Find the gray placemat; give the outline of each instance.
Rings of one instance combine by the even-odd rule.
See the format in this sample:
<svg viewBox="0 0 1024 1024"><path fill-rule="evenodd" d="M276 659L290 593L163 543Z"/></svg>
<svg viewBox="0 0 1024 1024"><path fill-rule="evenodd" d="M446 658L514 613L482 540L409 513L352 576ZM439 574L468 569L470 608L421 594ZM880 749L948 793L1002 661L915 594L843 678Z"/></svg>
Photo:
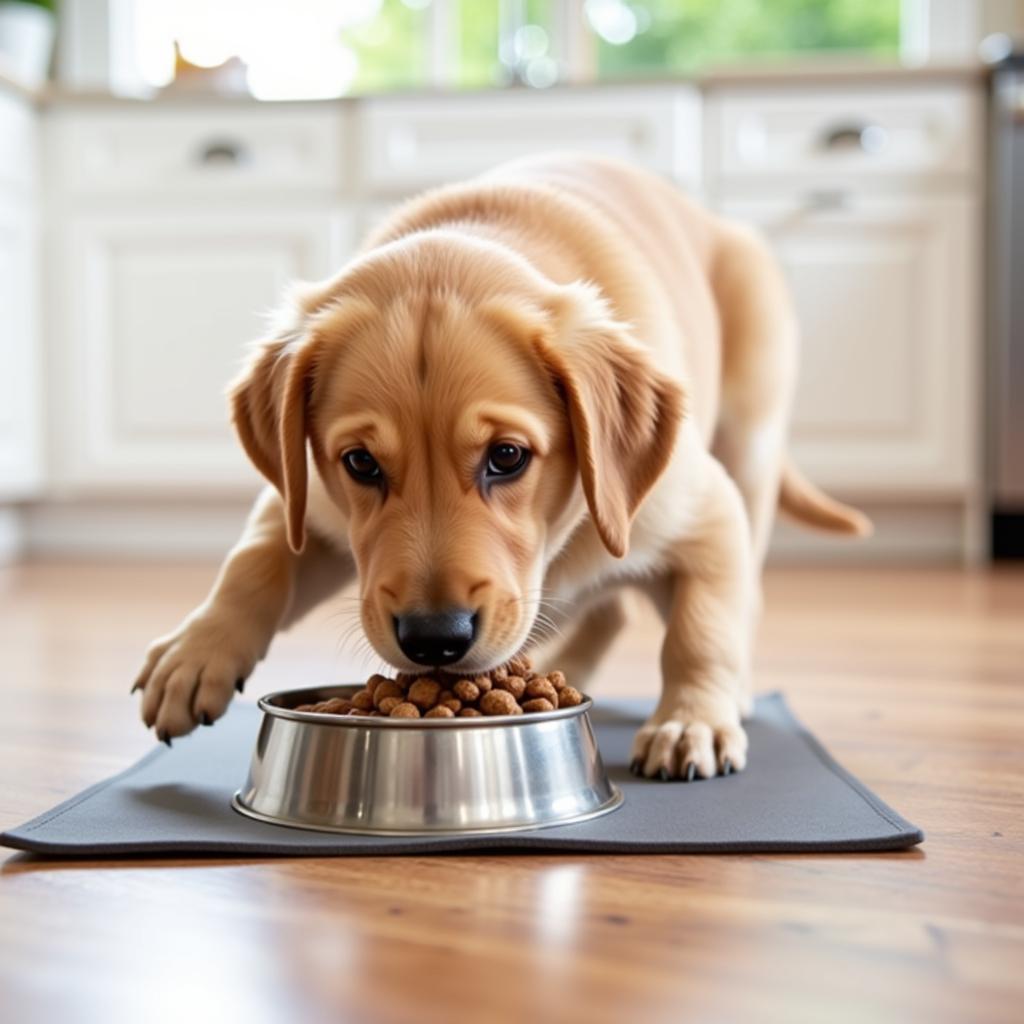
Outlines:
<svg viewBox="0 0 1024 1024"><path fill-rule="evenodd" d="M529 832L458 837L399 838L322 833L271 825L245 818L230 807L231 795L243 783L259 722L259 711L250 705L238 705L213 728L199 730L168 749L160 745L132 767L1 836L3 845L44 854L98 857L131 854L368 855L510 850L640 853L867 851L904 848L922 842L923 834L836 763L792 715L780 693L758 698L754 717L748 724L751 747L746 772L690 784L642 780L630 775L627 768L631 740L651 704L637 701L604 701L592 711L594 727L605 764L626 799L618 810L590 821Z"/></svg>

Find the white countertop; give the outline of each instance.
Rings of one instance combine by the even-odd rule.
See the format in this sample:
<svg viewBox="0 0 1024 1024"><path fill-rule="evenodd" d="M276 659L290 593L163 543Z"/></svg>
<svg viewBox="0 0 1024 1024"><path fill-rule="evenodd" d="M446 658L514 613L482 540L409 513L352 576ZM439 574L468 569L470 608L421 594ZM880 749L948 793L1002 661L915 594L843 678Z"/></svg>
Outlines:
<svg viewBox="0 0 1024 1024"><path fill-rule="evenodd" d="M956 80L982 80L988 73L988 67L980 62L912 66L890 62L819 57L776 62L745 62L741 64L712 66L692 76L656 76L557 84L551 88L585 90L647 86L693 85L703 90L757 86L896 84ZM119 95L104 91L72 91L54 83L35 91L21 83L0 64L0 90L10 91L41 104L93 103L204 103L215 101L247 104L273 101L258 101L248 96L232 96L212 92L168 89L150 98ZM417 89L383 93L373 93L302 102L334 103L386 96L462 96L489 92L522 91L525 87L461 90L425 86Z"/></svg>

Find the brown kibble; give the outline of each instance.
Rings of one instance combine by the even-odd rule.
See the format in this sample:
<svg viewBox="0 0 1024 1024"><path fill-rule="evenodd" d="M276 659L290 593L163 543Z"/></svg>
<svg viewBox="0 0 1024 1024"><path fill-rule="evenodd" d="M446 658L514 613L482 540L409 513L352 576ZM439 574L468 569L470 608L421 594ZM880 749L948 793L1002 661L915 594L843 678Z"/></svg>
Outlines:
<svg viewBox="0 0 1024 1024"><path fill-rule="evenodd" d="M374 709L374 704L373 697L368 690L362 689L355 693L351 698L353 707L362 711L369 711Z"/></svg>
<svg viewBox="0 0 1024 1024"><path fill-rule="evenodd" d="M444 704L439 704L425 713L424 718L450 718L455 717L455 712Z"/></svg>
<svg viewBox="0 0 1024 1024"><path fill-rule="evenodd" d="M557 691L545 677L538 677L526 683L525 696L529 699L545 699L551 703L553 707L557 705Z"/></svg>
<svg viewBox="0 0 1024 1024"><path fill-rule="evenodd" d="M482 713L478 708L466 706L462 708L458 713L458 717L482 717Z"/></svg>
<svg viewBox="0 0 1024 1024"><path fill-rule="evenodd" d="M558 692L558 708L572 707L580 705L583 700L583 696L578 690L573 687L566 685Z"/></svg>
<svg viewBox="0 0 1024 1024"><path fill-rule="evenodd" d="M462 702L457 698L453 696L445 699L439 699L437 706L441 706L446 707L454 713L456 713L462 708Z"/></svg>
<svg viewBox="0 0 1024 1024"><path fill-rule="evenodd" d="M492 716L497 715L510 715L521 714L522 710L512 693L504 689L494 689L483 696L480 700L479 706L484 715Z"/></svg>
<svg viewBox="0 0 1024 1024"><path fill-rule="evenodd" d="M522 677L515 675L510 675L506 679L495 682L495 687L501 690L509 693L517 700L523 697L526 687L526 682Z"/></svg>
<svg viewBox="0 0 1024 1024"><path fill-rule="evenodd" d="M394 680L385 680L379 683L373 692L373 698L375 706L380 709L382 702L387 699L399 698L400 703L404 697L402 688Z"/></svg>
<svg viewBox="0 0 1024 1024"><path fill-rule="evenodd" d="M507 669L510 676L523 676L532 669L532 663L529 657L521 653L512 658L507 664Z"/></svg>
<svg viewBox="0 0 1024 1024"><path fill-rule="evenodd" d="M420 709L414 704L406 701L398 704L391 710L389 717L402 718L421 718Z"/></svg>
<svg viewBox="0 0 1024 1024"><path fill-rule="evenodd" d="M496 684L498 681L506 679L509 674L507 667L503 666L499 666L489 674L489 682L492 681ZM487 676L479 678L488 679ZM479 680L476 680L479 685Z"/></svg>
<svg viewBox="0 0 1024 1024"><path fill-rule="evenodd" d="M404 696L386 696L377 704L377 710L381 712L384 716L390 715L391 711L400 704L404 702Z"/></svg>
<svg viewBox="0 0 1024 1024"><path fill-rule="evenodd" d="M354 706L348 713L349 716L371 717L372 713L370 710L364 710Z"/></svg>
<svg viewBox="0 0 1024 1024"><path fill-rule="evenodd" d="M303 704L294 707L293 710L299 712L311 712L315 711L317 706L313 704Z"/></svg>
<svg viewBox="0 0 1024 1024"><path fill-rule="evenodd" d="M440 683L428 677L415 681L409 688L406 698L409 702L415 705L422 710L428 710L436 704L441 690Z"/></svg>
<svg viewBox="0 0 1024 1024"><path fill-rule="evenodd" d="M366 681L365 688L371 695L375 695L376 690L378 686L391 680L380 674L374 674Z"/></svg>
<svg viewBox="0 0 1024 1024"><path fill-rule="evenodd" d="M458 699L467 703L471 703L479 698L481 691L474 681L463 679L456 682L453 688L454 694Z"/></svg>
<svg viewBox="0 0 1024 1024"><path fill-rule="evenodd" d="M566 676L560 671L556 670L547 674L547 679L556 691L559 691L566 686Z"/></svg>
<svg viewBox="0 0 1024 1024"><path fill-rule="evenodd" d="M543 697L538 697L527 701L522 704L522 710L527 713L537 713L551 711L555 710L555 705L550 701Z"/></svg>
<svg viewBox="0 0 1024 1024"><path fill-rule="evenodd" d="M395 681L402 689L404 693L420 676L415 674L401 672L396 677Z"/></svg>
<svg viewBox="0 0 1024 1024"><path fill-rule="evenodd" d="M473 684L477 687L481 695L489 691L495 686L491 676L487 675L482 675L476 677L472 680ZM507 673L502 677L507 679Z"/></svg>

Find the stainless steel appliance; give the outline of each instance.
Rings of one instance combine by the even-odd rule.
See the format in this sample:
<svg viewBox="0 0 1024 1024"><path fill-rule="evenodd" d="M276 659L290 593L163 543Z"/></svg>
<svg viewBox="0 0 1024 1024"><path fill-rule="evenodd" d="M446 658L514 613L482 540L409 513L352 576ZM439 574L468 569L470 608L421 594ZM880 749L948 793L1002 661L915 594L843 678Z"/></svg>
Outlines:
<svg viewBox="0 0 1024 1024"><path fill-rule="evenodd" d="M993 68L991 114L991 222L989 263L990 311L988 461L992 518L992 553L995 558L1024 558L1024 51L1009 55Z"/></svg>

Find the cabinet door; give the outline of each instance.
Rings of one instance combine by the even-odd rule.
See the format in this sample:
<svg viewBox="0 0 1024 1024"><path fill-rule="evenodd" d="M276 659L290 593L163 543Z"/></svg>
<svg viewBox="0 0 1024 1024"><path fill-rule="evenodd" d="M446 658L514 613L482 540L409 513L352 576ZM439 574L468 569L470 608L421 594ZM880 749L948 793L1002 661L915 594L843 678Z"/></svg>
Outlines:
<svg viewBox="0 0 1024 1024"><path fill-rule="evenodd" d="M38 403L38 339L35 314L34 248L30 206L23 198L16 202L12 200L0 200L0 500L28 497L36 490L41 480Z"/></svg>
<svg viewBox="0 0 1024 1024"><path fill-rule="evenodd" d="M819 483L867 495L961 493L976 476L974 389L982 341L977 305L979 244L974 203L964 198L892 198L813 194L790 200L739 200L722 203L725 214L762 225L780 258L794 295L802 334L801 370L792 431L792 449L803 467Z"/></svg>
<svg viewBox="0 0 1024 1024"><path fill-rule="evenodd" d="M65 277L70 293L57 322L55 346L61 365L53 368L63 390L54 431L56 469L66 489L82 492L126 488L225 490L252 485L256 479L229 427L224 387L238 372L248 343L265 335L266 318L292 280L326 277L339 231L329 211L271 215L196 213L194 206L187 215L154 217L117 216L73 221L67 238Z"/></svg>

